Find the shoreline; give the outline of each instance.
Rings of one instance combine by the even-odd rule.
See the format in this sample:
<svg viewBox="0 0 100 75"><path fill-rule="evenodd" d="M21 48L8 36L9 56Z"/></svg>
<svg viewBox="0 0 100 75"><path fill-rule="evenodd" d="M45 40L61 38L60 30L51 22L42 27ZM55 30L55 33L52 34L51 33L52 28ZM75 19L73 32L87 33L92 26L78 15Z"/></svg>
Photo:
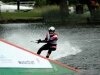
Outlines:
<svg viewBox="0 0 100 75"><path fill-rule="evenodd" d="M36 23L41 22L43 22L43 18L41 17L35 17L37 18L32 18L26 19L28 18L24 19L0 19L0 24L13 23L31 23L38 22Z"/></svg>
<svg viewBox="0 0 100 75"><path fill-rule="evenodd" d="M56 22L45 22L43 18L44 17L36 17L34 18L28 18L24 19L26 18L23 18L19 19L21 18L15 19L3 19L5 18L0 19L0 24L14 23L40 23L41 22L46 24L50 24L59 25L57 26L62 25L62 23ZM99 21L95 22L97 21L89 21L85 22L81 22L77 23L73 22L69 23L65 22L65 26L72 27L91 27L89 26L94 27L100 27L100 22Z"/></svg>

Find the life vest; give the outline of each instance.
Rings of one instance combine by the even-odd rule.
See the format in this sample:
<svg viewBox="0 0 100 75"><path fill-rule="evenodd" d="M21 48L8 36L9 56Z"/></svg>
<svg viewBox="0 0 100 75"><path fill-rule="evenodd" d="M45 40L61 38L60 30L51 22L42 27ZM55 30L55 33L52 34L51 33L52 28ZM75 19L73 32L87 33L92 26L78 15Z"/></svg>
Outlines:
<svg viewBox="0 0 100 75"><path fill-rule="evenodd" d="M56 33L53 33L51 36L48 32L45 39L46 40L48 44L55 44L56 45L57 44L58 36Z"/></svg>

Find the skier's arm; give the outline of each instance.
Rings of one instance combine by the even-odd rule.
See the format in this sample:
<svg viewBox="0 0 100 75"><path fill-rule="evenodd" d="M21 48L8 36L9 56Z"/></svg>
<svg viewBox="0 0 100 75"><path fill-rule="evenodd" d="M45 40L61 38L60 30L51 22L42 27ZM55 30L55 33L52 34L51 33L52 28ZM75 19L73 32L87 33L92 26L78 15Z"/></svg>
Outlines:
<svg viewBox="0 0 100 75"><path fill-rule="evenodd" d="M42 40L41 39L37 40L37 43L46 43L46 40Z"/></svg>

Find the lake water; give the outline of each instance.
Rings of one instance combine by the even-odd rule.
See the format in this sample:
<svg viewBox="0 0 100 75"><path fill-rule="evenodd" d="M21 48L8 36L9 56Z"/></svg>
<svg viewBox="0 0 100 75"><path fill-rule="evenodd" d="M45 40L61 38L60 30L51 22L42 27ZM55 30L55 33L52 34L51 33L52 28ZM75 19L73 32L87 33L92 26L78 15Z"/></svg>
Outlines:
<svg viewBox="0 0 100 75"><path fill-rule="evenodd" d="M40 39L44 39L47 32L48 32L48 27L50 26L47 26L41 23L12 23L10 24L0 24L0 38L2 38L8 41L9 42L10 42L24 48L34 52L36 53L38 50L43 44L43 43L38 44L36 43L35 42L36 40ZM98 29L92 28L69 28L69 29L63 26L57 27L56 25L56 32L57 32L59 37L57 50L53 52L52 53L50 57L51 59L55 59L71 55L74 55L82 51L81 48L86 45L84 44L90 42L96 39L99 40L99 35L96 35L99 34L97 31L100 30L98 27ZM41 55L46 56L47 51L43 51L41 54ZM33 41L34 41L34 42L30 42ZM95 33L96 30L96 34Z"/></svg>

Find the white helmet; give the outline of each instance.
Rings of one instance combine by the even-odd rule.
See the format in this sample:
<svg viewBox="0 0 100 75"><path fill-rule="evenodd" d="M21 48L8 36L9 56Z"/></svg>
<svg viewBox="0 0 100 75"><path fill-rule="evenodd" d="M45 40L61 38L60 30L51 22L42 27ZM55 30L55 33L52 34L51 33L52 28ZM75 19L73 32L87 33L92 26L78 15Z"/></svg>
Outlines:
<svg viewBox="0 0 100 75"><path fill-rule="evenodd" d="M50 28L49 26L49 32L55 32L55 27L51 26Z"/></svg>

